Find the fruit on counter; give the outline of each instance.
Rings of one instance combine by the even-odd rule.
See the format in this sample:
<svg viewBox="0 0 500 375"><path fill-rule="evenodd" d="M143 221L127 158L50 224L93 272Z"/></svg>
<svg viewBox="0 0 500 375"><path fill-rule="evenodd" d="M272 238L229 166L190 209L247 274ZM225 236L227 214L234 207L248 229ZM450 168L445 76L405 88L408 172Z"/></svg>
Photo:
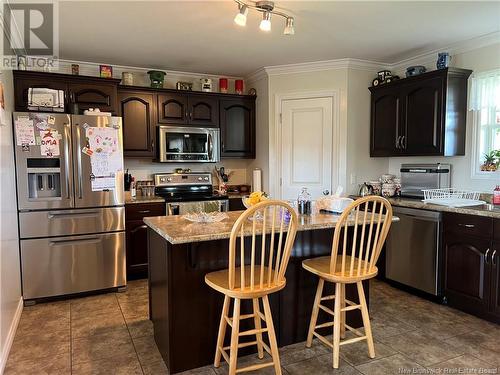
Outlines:
<svg viewBox="0 0 500 375"><path fill-rule="evenodd" d="M269 199L267 194L264 192L260 191L256 191L251 193L248 197L243 197L242 199L245 206L248 207L255 205L261 202Z"/></svg>

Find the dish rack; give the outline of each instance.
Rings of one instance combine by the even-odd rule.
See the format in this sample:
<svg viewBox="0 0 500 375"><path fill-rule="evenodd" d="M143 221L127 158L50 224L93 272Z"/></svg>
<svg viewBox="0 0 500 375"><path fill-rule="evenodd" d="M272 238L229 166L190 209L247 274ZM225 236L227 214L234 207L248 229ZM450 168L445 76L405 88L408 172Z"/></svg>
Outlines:
<svg viewBox="0 0 500 375"><path fill-rule="evenodd" d="M452 188L443 188L439 189L423 189L424 197L423 202L452 207L458 207L473 206L485 204L484 201L479 200L480 194L479 192L463 190Z"/></svg>

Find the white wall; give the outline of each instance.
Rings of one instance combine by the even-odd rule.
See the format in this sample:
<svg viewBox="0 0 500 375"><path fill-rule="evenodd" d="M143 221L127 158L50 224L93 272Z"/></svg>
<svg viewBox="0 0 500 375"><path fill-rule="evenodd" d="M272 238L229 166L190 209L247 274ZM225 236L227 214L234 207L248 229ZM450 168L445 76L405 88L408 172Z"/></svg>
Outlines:
<svg viewBox="0 0 500 375"><path fill-rule="evenodd" d="M472 135L472 127L473 125L472 112L468 112L466 134L466 145L465 156L447 157L399 157L389 158L389 172L398 175L401 163L426 163L439 162L452 164L451 181L453 187L477 190L483 192L492 193L495 186L500 183L499 179L480 179L471 177L472 149L472 142L474 141ZM496 43L488 46L454 55L452 55L451 66L470 69L477 73L483 71L500 68L500 43ZM429 71L435 69L435 65L425 64Z"/></svg>
<svg viewBox="0 0 500 375"><path fill-rule="evenodd" d="M256 158L248 163L247 174L247 179L248 183L252 183L252 173L255 168L260 168L262 171L262 177L263 183L262 187L263 191L269 192L269 80L266 73L255 79L249 79L246 86L255 88L257 92L256 105Z"/></svg>
<svg viewBox="0 0 500 375"><path fill-rule="evenodd" d="M348 155L347 159L348 189L349 193L358 193L360 184L371 179L376 179L382 174L387 172L389 166L389 162L387 158L370 158L369 152L370 148L370 111L371 95L368 89L377 72L348 68L347 95L347 124L348 128L347 145Z"/></svg>
<svg viewBox="0 0 500 375"><path fill-rule="evenodd" d="M0 246L0 373L2 373L16 328L20 310L17 308L22 308L21 299L21 285L18 240L18 226L16 196L15 177L12 130L13 90L12 71L1 71L0 78L4 85L7 124L0 127Z"/></svg>

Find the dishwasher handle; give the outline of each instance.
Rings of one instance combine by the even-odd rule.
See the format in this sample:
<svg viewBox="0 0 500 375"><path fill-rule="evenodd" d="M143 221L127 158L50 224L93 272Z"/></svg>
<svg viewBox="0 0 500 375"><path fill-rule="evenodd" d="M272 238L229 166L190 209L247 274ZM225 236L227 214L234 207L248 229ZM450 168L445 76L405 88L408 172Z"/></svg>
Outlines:
<svg viewBox="0 0 500 375"><path fill-rule="evenodd" d="M395 206L397 207L393 207L393 216L405 216L420 220L435 222L442 222L442 214L441 212L425 210L421 209L416 209L403 207L399 207Z"/></svg>

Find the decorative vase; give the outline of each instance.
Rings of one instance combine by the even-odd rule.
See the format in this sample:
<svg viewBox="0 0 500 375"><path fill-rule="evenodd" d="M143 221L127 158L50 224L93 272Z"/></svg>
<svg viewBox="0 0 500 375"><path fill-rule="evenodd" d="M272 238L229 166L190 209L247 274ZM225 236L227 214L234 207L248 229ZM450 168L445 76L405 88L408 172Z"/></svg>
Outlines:
<svg viewBox="0 0 500 375"><path fill-rule="evenodd" d="M438 59L436 65L438 70L439 69L444 69L448 67L451 59L451 57L448 52L444 52L442 53L438 53Z"/></svg>
<svg viewBox="0 0 500 375"><path fill-rule="evenodd" d="M151 82L151 87L154 88L163 88L164 80L166 73L162 71L151 70L153 71L148 71L148 74L150 78Z"/></svg>

